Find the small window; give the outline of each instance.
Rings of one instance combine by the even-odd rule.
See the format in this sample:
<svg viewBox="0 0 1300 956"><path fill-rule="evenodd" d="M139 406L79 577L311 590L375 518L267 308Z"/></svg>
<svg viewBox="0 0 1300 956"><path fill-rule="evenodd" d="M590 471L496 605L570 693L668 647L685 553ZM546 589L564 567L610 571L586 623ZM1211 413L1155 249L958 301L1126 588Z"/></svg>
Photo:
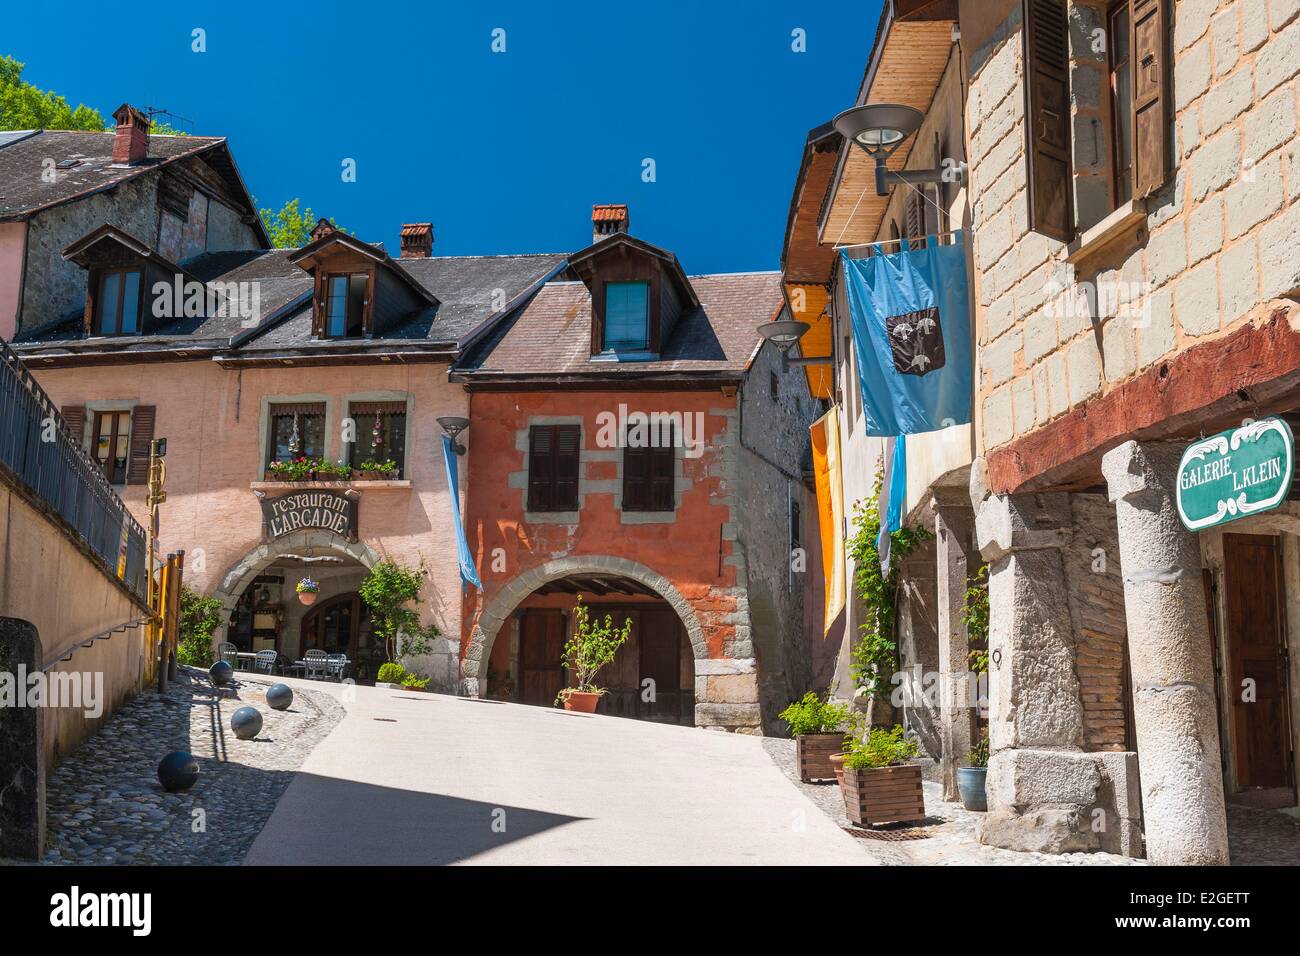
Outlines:
<svg viewBox="0 0 1300 956"><path fill-rule="evenodd" d="M325 405L321 403L303 403L299 404L272 404L269 409L270 429L267 464L293 460L298 458L323 459L325 452Z"/></svg>
<svg viewBox="0 0 1300 956"><path fill-rule="evenodd" d="M406 402L369 402L349 404L349 414L355 425L356 440L349 445L349 464L355 469L365 462L383 463L390 460L396 463L399 478L405 478Z"/></svg>
<svg viewBox="0 0 1300 956"><path fill-rule="evenodd" d="M104 471L111 484L126 484L130 451L130 411L106 411L95 413L94 432L95 438L94 457Z"/></svg>
<svg viewBox="0 0 1300 956"><path fill-rule="evenodd" d="M1124 0L1109 11L1109 72L1112 127L1114 134L1114 190L1116 207L1132 199L1133 132L1132 126L1133 116L1132 108L1133 98L1130 59L1130 12L1128 0Z"/></svg>
<svg viewBox="0 0 1300 956"><path fill-rule="evenodd" d="M324 327L326 337L333 338L359 337L363 334L368 276L364 274L328 276L326 280L327 290L326 311Z"/></svg>
<svg viewBox="0 0 1300 956"><path fill-rule="evenodd" d="M578 482L581 440L580 425L544 425L531 427L529 437L528 488L528 510L536 512L555 512L576 511L578 507Z"/></svg>
<svg viewBox="0 0 1300 956"><path fill-rule="evenodd" d="M95 304L95 316L94 327L98 335L137 334L140 330L139 322L141 273L136 269L101 273Z"/></svg>
<svg viewBox="0 0 1300 956"><path fill-rule="evenodd" d="M622 510L632 512L670 512L675 510L674 446L675 431L671 423L664 423L658 428L651 427L644 432L646 439L635 447L631 443L632 434L625 436L623 458L623 485Z"/></svg>
<svg viewBox="0 0 1300 956"><path fill-rule="evenodd" d="M642 350L648 348L648 282L610 282L605 284L605 312L603 349L608 350Z"/></svg>

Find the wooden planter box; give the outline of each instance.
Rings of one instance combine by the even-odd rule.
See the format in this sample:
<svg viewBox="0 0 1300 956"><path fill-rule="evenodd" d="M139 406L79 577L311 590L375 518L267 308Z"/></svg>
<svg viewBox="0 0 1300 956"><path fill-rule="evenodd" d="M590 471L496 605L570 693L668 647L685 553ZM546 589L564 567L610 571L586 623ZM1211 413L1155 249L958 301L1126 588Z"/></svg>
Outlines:
<svg viewBox="0 0 1300 956"><path fill-rule="evenodd" d="M844 769L843 786L847 813L851 821L860 826L871 826L882 823L921 820L925 815L921 771L921 766L914 764L862 770Z"/></svg>
<svg viewBox="0 0 1300 956"><path fill-rule="evenodd" d="M844 733L839 732L827 734L808 734L796 736L797 754L797 763L801 781L808 782L817 779L832 779L836 777L835 769L829 758L843 749Z"/></svg>

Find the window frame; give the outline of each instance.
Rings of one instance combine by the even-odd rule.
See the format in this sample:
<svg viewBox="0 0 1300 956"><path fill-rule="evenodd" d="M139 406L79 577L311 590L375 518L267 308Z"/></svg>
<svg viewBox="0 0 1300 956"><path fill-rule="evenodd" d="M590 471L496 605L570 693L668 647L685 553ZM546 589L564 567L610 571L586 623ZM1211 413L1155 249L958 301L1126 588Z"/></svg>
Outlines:
<svg viewBox="0 0 1300 956"><path fill-rule="evenodd" d="M91 321L92 335L110 337L142 334L142 319L143 291L145 283L144 269L138 264L95 270L92 279L94 300ZM124 302L123 292L126 282L126 277L133 274L137 277L135 303L134 330L123 332ZM114 276L118 277L115 312L112 330L106 329L104 311L104 288L106 280Z"/></svg>
<svg viewBox="0 0 1300 956"><path fill-rule="evenodd" d="M370 273L365 271L341 271L339 272L327 272L323 277L323 302L321 328L321 338L332 339L349 339L364 338L369 327L369 318L371 300L370 287ZM332 305L336 298L333 290L334 280L344 280L344 304L343 323L344 331L340 334L331 333ZM354 280L360 280L363 287L361 300L359 304L359 315L353 317L351 313L352 303L352 285ZM355 333L349 332L354 327Z"/></svg>
<svg viewBox="0 0 1300 956"><path fill-rule="evenodd" d="M267 405L266 424L266 448L264 456L263 471L269 469L272 463L279 461L289 461L293 458L279 458L276 451L276 419L295 415L306 416L319 416L321 420L321 448L319 454L311 455L304 449L302 457L328 460L328 408L326 402L304 401L269 401ZM296 411L277 411L277 409L299 409ZM300 428L300 433L305 430Z"/></svg>
<svg viewBox="0 0 1300 956"><path fill-rule="evenodd" d="M398 480L408 478L407 442L410 420L410 408L405 400L383 400L349 399L346 406L346 417L351 419L356 427L356 441L346 443L345 459L351 468L357 469L360 463L368 458L369 454L360 454L360 446L369 447L369 443L361 440L363 434L369 434L376 414L384 416L389 436L384 458L396 461L398 465ZM401 426L401 457L397 458L392 456L392 445L393 425L386 420L393 415L401 415L403 419ZM378 411L367 411L368 406L376 407ZM363 431L363 419L366 426Z"/></svg>
<svg viewBox="0 0 1300 956"><path fill-rule="evenodd" d="M94 409L93 413L91 439L91 455L100 467L111 485L127 485L131 466L131 446L133 414L131 409ZM103 418L111 415L112 421L109 437L109 456L102 460L98 454ZM110 463L117 461L112 453L118 442L126 441L126 453L122 460L120 477L115 477L116 465L109 467ZM118 425L124 421L124 427L119 432Z"/></svg>
<svg viewBox="0 0 1300 956"><path fill-rule="evenodd" d="M608 280L603 283L604 306L601 327L601 351L609 353L630 352L644 352L651 348L652 337L651 330L651 292L652 283L647 279L629 279L627 280ZM610 309L609 294L612 287L640 286L645 294L643 316L644 334L637 344L625 344L611 345L609 333L610 323Z"/></svg>
<svg viewBox="0 0 1300 956"><path fill-rule="evenodd" d="M574 423L530 424L528 431L527 485L525 492L526 511L536 513L566 513L579 511L581 504L580 485L581 477L582 425ZM560 452L562 435L573 435L573 477L561 476L561 463L570 456ZM543 460L537 449L538 436L548 430L550 434L550 449L544 453L549 472L546 476L538 476L539 466ZM541 498L538 490L543 481L546 486L546 499ZM571 498L561 486L571 482L572 486Z"/></svg>

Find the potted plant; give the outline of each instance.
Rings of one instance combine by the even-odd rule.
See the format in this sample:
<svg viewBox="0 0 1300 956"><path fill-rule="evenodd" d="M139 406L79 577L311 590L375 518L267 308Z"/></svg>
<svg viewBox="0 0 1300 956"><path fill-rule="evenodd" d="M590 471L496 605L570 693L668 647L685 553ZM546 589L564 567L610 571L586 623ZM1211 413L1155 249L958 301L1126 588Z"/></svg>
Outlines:
<svg viewBox="0 0 1300 956"><path fill-rule="evenodd" d="M351 472L352 477L357 480L391 480L396 478L399 468L396 462L390 459L384 460L366 459L358 464Z"/></svg>
<svg viewBox="0 0 1300 956"><path fill-rule="evenodd" d="M905 737L902 726L896 726L889 730L877 727L853 741L844 763L844 786L847 813L851 821L860 826L872 826L880 823L919 820L925 815L920 765L908 762L919 753L916 742Z"/></svg>
<svg viewBox="0 0 1300 956"><path fill-rule="evenodd" d="M590 620L587 608L579 595L574 611L574 632L564 646L561 662L573 683L559 692L556 701L557 705L562 703L565 710L593 713L605 690L596 686L594 680L599 670L614 659L618 650L630 637L632 622L630 616L619 629L614 628L611 615L606 615L603 622Z"/></svg>
<svg viewBox="0 0 1300 956"><path fill-rule="evenodd" d="M987 812L986 782L989 753L989 738L985 732L966 758L968 766L957 768L957 784L961 802L964 808L971 811Z"/></svg>
<svg viewBox="0 0 1300 956"><path fill-rule="evenodd" d="M305 575L297 584L295 589L302 604L308 606L314 604L320 592L320 583Z"/></svg>
<svg viewBox="0 0 1300 956"><path fill-rule="evenodd" d="M809 692L799 700L792 703L777 716L787 723L788 730L796 742L797 763L801 780L806 783L816 779L825 780L837 776L830 758L841 751L845 734L843 728L849 717L849 708L842 704L836 704L820 698L814 692Z"/></svg>
<svg viewBox="0 0 1300 956"><path fill-rule="evenodd" d="M376 686L391 689L397 689L402 686L406 671L401 664L394 662L386 662L380 666L376 678Z"/></svg>

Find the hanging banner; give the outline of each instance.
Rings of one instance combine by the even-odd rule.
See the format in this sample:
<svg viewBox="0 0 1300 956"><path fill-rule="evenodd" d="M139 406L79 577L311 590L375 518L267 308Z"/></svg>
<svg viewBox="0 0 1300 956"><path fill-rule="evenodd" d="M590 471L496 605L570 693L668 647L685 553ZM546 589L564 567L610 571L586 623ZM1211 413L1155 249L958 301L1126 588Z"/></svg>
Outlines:
<svg viewBox="0 0 1300 956"><path fill-rule="evenodd" d="M899 252L854 259L841 252L841 272L844 277L868 435L885 437L931 431L970 422L973 384L970 316L963 231L957 231L952 244L940 246L932 235L923 248L912 250L905 239Z"/></svg>
<svg viewBox="0 0 1300 956"><path fill-rule="evenodd" d="M1281 418L1264 418L1194 442L1184 452L1177 472L1176 503L1180 519L1189 530L1198 531L1275 508L1285 500L1290 490L1294 473L1294 439L1289 425Z"/></svg>
<svg viewBox="0 0 1300 956"><path fill-rule="evenodd" d="M888 438L884 445L881 484L877 506L879 529L876 543L882 575L888 577L891 560L891 533L901 529L906 488L906 440L904 435Z"/></svg>
<svg viewBox="0 0 1300 956"><path fill-rule="evenodd" d="M458 468L455 444L451 438L443 435L443 446L452 515L457 546L459 570L463 585L472 585L481 592L482 587L466 537L461 515L458 488Z"/></svg>
<svg viewBox="0 0 1300 956"><path fill-rule="evenodd" d="M839 440L839 408L834 404L825 415L810 426L811 444L818 513L823 575L825 587L824 637L845 606L846 596L846 579L843 528L843 495Z"/></svg>

